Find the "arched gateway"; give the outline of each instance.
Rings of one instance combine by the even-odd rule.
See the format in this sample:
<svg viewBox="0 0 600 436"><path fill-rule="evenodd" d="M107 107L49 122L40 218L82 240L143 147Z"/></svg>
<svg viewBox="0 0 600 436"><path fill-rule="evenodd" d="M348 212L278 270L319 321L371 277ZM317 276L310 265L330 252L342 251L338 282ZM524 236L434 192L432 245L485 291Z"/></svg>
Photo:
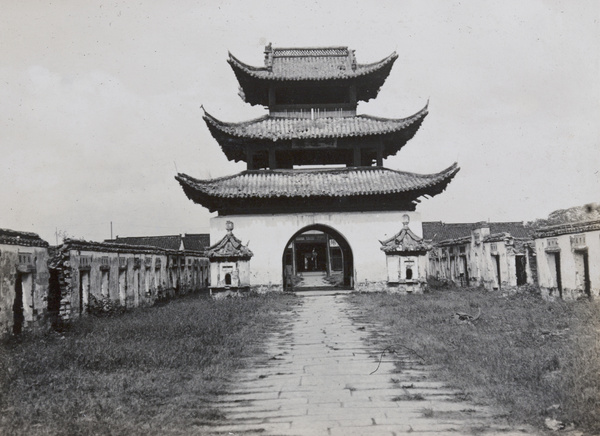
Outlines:
<svg viewBox="0 0 600 436"><path fill-rule="evenodd" d="M416 134L428 113L428 106L405 118L386 118L357 113L358 102L376 98L398 56L395 52L375 63L358 64L354 51L346 47L275 48L269 44L265 49L265 67L249 66L230 54L228 61L240 85L242 98L248 103L269 108L264 116L244 122L223 122L205 111L203 120L229 160L246 162L247 170L234 175L207 180L196 179L185 174L176 176L188 198L219 214L211 220L211 238L220 238L227 219L234 221L240 237L251 242L254 255L250 265L251 285L285 285L299 273L336 274L341 259L341 284L350 287L359 282L384 282L387 277L385 256L381 253L379 240L397 232L404 215L409 213L415 234L422 236L420 219L414 212L421 198L435 196L443 191L460 169L455 164L435 174L420 174L384 168L384 159L395 155Z"/></svg>
<svg viewBox="0 0 600 436"><path fill-rule="evenodd" d="M351 247L346 238L332 227L321 224L315 224L304 227L296 232L288 241L285 246L282 257L283 275L282 283L287 290L325 286L337 288L352 288L354 284L354 259Z"/></svg>

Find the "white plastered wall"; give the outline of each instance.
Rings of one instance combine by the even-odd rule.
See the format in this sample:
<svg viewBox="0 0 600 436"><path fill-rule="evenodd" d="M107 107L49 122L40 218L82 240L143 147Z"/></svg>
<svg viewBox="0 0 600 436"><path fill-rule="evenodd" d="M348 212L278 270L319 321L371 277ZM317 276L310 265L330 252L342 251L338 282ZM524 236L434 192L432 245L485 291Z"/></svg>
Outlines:
<svg viewBox="0 0 600 436"><path fill-rule="evenodd" d="M225 222L231 220L234 224L233 234L245 244L249 242L249 248L254 254L250 261L250 285L282 285L282 258L286 245L297 232L308 226L321 225L332 228L344 237L349 244L353 254L355 283L367 281L387 281L386 255L381 249L379 241L390 237L402 230L402 216L408 214L410 218L409 228L418 236L422 238L422 224L420 214L416 212L395 211L391 212L308 213L263 215L230 215L211 218L210 231L211 241L219 241L226 233Z"/></svg>

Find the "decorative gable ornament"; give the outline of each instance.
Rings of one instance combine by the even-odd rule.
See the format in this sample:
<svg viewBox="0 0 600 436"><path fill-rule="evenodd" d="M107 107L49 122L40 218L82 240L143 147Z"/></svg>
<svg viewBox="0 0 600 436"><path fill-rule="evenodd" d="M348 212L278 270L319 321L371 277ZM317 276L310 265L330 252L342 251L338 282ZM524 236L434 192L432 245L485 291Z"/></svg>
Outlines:
<svg viewBox="0 0 600 436"><path fill-rule="evenodd" d="M384 241L379 241L382 245L381 250L388 254L411 255L425 255L431 248L431 246L413 232L409 227L410 218L406 213L403 217L403 228L398 234Z"/></svg>
<svg viewBox="0 0 600 436"><path fill-rule="evenodd" d="M207 256L211 262L214 261L225 261L248 260L253 256L253 253L237 238L232 233L234 226L233 222L227 220L226 225L227 233L225 237L207 250Z"/></svg>

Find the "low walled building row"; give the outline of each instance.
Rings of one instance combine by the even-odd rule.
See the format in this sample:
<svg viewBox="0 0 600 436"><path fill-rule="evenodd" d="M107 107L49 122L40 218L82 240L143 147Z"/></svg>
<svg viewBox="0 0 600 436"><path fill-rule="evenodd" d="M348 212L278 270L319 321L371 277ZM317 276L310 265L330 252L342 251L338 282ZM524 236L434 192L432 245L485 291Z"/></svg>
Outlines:
<svg viewBox="0 0 600 436"><path fill-rule="evenodd" d="M50 263L51 286L49 292L50 311L57 314L59 319L63 321L84 315L90 305L101 304L107 307L117 305L129 308L152 305L158 300L203 289L209 285L209 263L203 252L180 252L145 246L68 240L58 248L57 253Z"/></svg>
<svg viewBox="0 0 600 436"><path fill-rule="evenodd" d="M116 307L133 308L152 305L159 300L206 289L210 283L210 265L203 251L163 249L158 247L115 243L101 243L67 239L61 246L52 248L36 234L0 229L0 336L20 333L24 330L33 330L59 324L83 316L91 310L108 311Z"/></svg>
<svg viewBox="0 0 600 436"><path fill-rule="evenodd" d="M596 219L548 226L538 229L535 235L535 245L538 262L539 278L539 284L543 296L549 299L575 299L583 297L600 297L600 219Z"/></svg>
<svg viewBox="0 0 600 436"><path fill-rule="evenodd" d="M7 333L19 334L23 329L31 329L44 324L47 318L47 298L49 283L49 276L47 264L49 258L48 243L40 238L37 234L4 229L0 229L0 336Z"/></svg>
<svg viewBox="0 0 600 436"><path fill-rule="evenodd" d="M493 290L535 283L536 268L531 231L521 222L457 224L446 224L439 222L427 222L423 225L425 239L433 240L432 249L428 254L429 262L428 272L430 277L449 282L461 287L480 286Z"/></svg>

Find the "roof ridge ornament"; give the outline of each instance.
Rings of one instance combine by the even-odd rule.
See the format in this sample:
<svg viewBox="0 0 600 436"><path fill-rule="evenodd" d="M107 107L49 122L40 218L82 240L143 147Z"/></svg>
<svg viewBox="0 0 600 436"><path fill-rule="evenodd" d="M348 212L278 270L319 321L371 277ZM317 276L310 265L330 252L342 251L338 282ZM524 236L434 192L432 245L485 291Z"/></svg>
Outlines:
<svg viewBox="0 0 600 436"><path fill-rule="evenodd" d="M265 46L265 51L264 49L265 57L265 65L266 69L270 72L272 72L273 64L273 54L272 43L270 42L269 44Z"/></svg>
<svg viewBox="0 0 600 436"><path fill-rule="evenodd" d="M410 217L407 213L402 216L403 228L396 234L394 236L383 241L379 241L381 245L380 249L388 254L423 254L431 249L431 247L425 240L414 233L409 227Z"/></svg>
<svg viewBox="0 0 600 436"><path fill-rule="evenodd" d="M252 251L242 244L242 241L235 237L232 232L234 227L233 222L228 220L226 223L226 228L227 234L218 242L207 249L206 253L208 258L211 260L219 259L228 261L239 260L249 260L253 255Z"/></svg>

